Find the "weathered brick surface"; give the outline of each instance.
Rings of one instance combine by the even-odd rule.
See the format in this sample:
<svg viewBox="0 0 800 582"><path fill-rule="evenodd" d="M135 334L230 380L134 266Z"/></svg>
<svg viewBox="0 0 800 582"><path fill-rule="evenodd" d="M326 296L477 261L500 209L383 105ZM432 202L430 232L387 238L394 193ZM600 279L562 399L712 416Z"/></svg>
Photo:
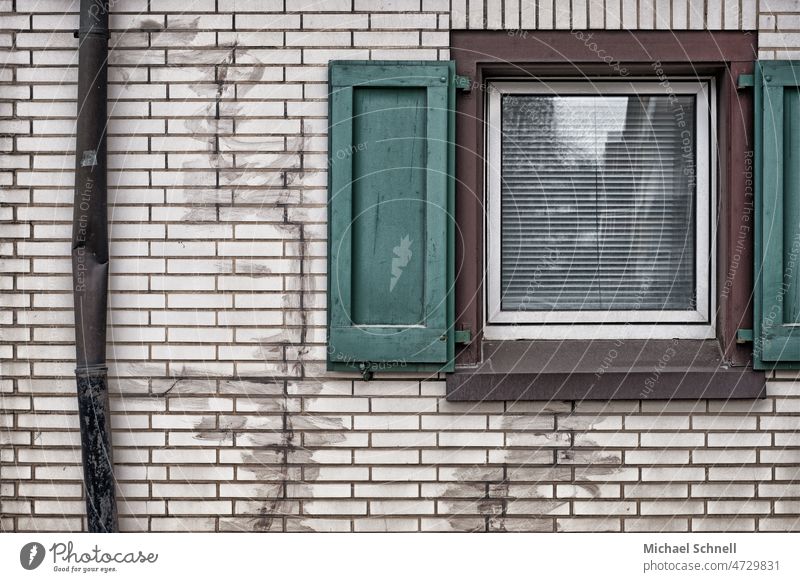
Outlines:
<svg viewBox="0 0 800 582"><path fill-rule="evenodd" d="M797 374L783 372L769 382L769 398L759 402L447 403L440 379L401 377L367 383L324 371L326 192L326 62L333 58L446 59L450 27L476 29L759 29L760 58L800 58L800 8L795 0L376 0L128 1L113 4L110 75L109 169L112 267L109 346L114 436L122 528L129 531L639 531L798 530L800 497L800 387ZM0 398L0 527L4 530L76 530L82 528L81 473L75 402L69 250L76 85L76 1L0 0L0 148Z"/></svg>

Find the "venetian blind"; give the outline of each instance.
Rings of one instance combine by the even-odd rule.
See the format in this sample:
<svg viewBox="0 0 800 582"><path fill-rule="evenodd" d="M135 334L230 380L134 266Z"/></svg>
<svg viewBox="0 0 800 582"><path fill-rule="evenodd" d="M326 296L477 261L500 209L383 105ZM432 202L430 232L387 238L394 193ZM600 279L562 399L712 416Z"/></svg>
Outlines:
<svg viewBox="0 0 800 582"><path fill-rule="evenodd" d="M501 288L503 310L692 310L695 292L695 96L635 95L585 95L563 96L513 94L502 97Z"/></svg>

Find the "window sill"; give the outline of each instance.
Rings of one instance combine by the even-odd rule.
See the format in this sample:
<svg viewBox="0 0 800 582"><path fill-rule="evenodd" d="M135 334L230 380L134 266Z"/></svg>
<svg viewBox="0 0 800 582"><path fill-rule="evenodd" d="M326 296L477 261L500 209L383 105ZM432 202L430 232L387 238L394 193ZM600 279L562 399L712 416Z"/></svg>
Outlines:
<svg viewBox="0 0 800 582"><path fill-rule="evenodd" d="M487 341L483 343L484 357L481 365L471 368L459 368L447 377L447 399L451 401L522 400L595 400L645 399L653 400L688 399L751 399L765 397L765 374L748 367L729 367L723 361L717 340L654 340L625 343L619 340L594 341Z"/></svg>

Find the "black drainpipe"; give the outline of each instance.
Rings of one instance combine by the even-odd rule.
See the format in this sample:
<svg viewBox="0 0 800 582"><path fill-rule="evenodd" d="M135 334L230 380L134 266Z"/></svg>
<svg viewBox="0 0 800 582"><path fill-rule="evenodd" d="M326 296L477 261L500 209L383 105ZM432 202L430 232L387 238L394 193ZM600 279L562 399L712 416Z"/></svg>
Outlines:
<svg viewBox="0 0 800 582"><path fill-rule="evenodd" d="M108 247L106 158L108 19L108 0L81 0L80 5L78 103L72 258L76 340L76 372L85 492L89 532L118 532L118 525L110 429L105 346L106 342L109 256Z"/></svg>

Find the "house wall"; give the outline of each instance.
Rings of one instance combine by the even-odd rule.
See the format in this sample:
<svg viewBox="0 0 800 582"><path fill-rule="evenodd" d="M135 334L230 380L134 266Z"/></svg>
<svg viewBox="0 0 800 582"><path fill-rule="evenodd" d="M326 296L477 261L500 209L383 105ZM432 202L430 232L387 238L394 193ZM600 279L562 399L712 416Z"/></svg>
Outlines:
<svg viewBox="0 0 800 582"><path fill-rule="evenodd" d="M768 381L768 399L754 401L446 402L442 380L408 375L365 381L325 371L326 199L326 65L329 59L448 59L449 29L642 28L759 30L759 58L800 58L800 4L795 0L522 0L284 0L126 0L113 3L110 67L109 182L112 260L109 357L114 448L122 529L126 531L463 531L753 531L800 530L800 387L795 373L782 373ZM80 530L84 512L74 377L70 260L77 55L77 2L49 0L0 0L0 37L5 63L0 72L0 397L0 478L0 525L5 531Z"/></svg>

